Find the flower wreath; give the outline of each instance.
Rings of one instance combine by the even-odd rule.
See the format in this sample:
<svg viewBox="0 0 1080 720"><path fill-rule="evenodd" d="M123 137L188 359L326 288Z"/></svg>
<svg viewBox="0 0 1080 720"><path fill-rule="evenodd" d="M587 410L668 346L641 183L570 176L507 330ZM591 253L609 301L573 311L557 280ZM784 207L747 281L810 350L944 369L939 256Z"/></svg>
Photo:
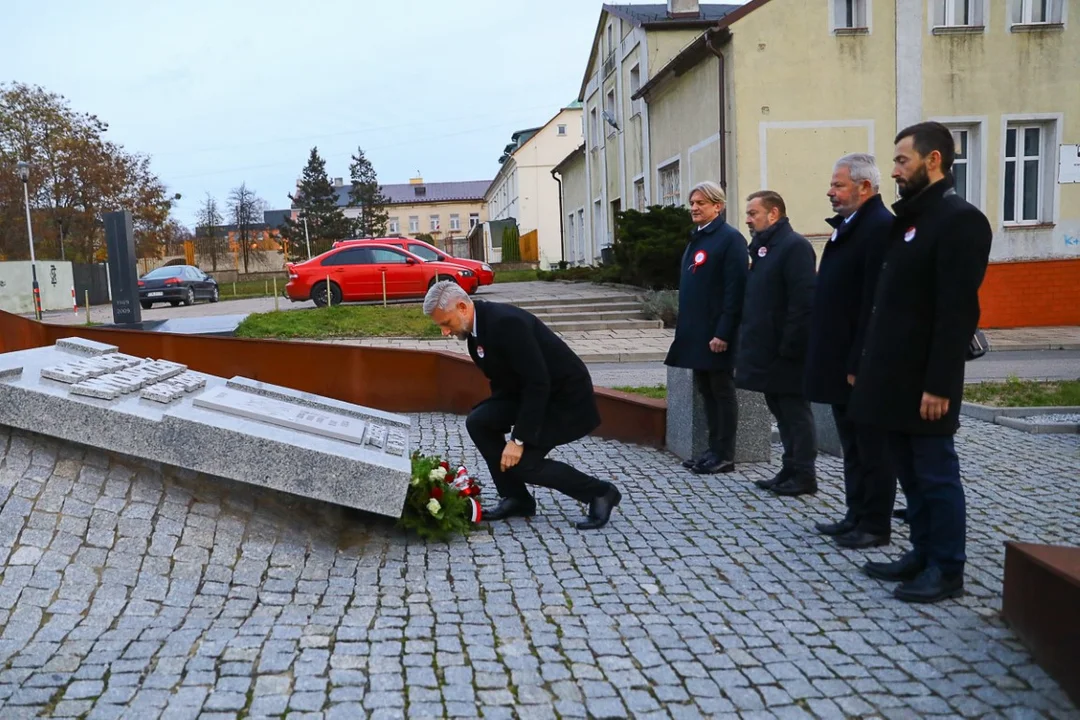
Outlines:
<svg viewBox="0 0 1080 720"><path fill-rule="evenodd" d="M481 486L462 464L451 478L449 462L436 456L426 456L417 452L412 455L412 477L406 495L404 508L398 525L415 532L424 539L445 540L455 534L467 535L475 525L481 521L482 513L479 497Z"/></svg>

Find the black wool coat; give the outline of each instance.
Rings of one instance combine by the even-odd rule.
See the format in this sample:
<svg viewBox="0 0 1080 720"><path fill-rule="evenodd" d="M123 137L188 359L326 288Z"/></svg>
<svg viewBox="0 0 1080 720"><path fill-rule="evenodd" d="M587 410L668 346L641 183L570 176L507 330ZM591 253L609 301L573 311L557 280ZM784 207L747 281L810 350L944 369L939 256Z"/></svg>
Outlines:
<svg viewBox="0 0 1080 720"><path fill-rule="evenodd" d="M858 374L858 363L879 273L893 218L878 194L865 201L846 224L843 217L838 215L826 221L836 229L823 250L818 270L807 355L804 391L807 399L813 402L844 406L849 400L851 388L846 376Z"/></svg>
<svg viewBox="0 0 1080 720"><path fill-rule="evenodd" d="M517 402L518 411L511 436L531 445L550 448L582 438L599 426L600 419L590 374L584 363L551 329L528 311L509 305L478 300L474 302L476 337L470 335L467 342L470 357L489 380L493 398Z"/></svg>
<svg viewBox="0 0 1080 720"><path fill-rule="evenodd" d="M914 197L902 200L893 205L897 216L892 225L874 299L849 413L854 420L902 433L924 435L952 435L957 430L963 393L966 350L978 325L980 313L978 291L987 268L993 232L985 215L953 192L947 179L933 184ZM923 392L949 399L948 414L936 421L923 420L920 414Z"/></svg>
<svg viewBox="0 0 1080 720"><path fill-rule="evenodd" d="M816 276L816 255L810 242L794 231L787 218L782 218L778 223L755 236L750 246L751 267L746 287L736 363L736 386L748 390L779 394L803 394L804 365L807 348Z"/></svg>
<svg viewBox="0 0 1080 720"><path fill-rule="evenodd" d="M717 218L701 230L694 230L682 258L679 288L679 308L675 335L665 360L669 366L699 370L729 370L733 368L746 281L749 271L747 241L736 229ZM729 346L726 351L718 353L710 351L709 342L714 338L725 340Z"/></svg>

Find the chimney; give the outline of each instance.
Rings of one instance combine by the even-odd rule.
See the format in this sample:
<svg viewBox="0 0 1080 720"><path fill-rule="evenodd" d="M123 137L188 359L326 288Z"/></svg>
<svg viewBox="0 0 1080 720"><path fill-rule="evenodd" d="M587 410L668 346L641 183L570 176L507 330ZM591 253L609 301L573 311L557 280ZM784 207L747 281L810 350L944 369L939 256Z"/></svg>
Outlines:
<svg viewBox="0 0 1080 720"><path fill-rule="evenodd" d="M342 177L338 177L334 179L335 183L334 181L335 186L340 187L344 185Z"/></svg>
<svg viewBox="0 0 1080 720"><path fill-rule="evenodd" d="M681 18L679 19L691 18L695 19L700 17L700 5L698 0L667 0L667 9L668 18Z"/></svg>
<svg viewBox="0 0 1080 720"><path fill-rule="evenodd" d="M419 176L410 179L410 184L413 185L422 185L423 183L423 178Z"/></svg>

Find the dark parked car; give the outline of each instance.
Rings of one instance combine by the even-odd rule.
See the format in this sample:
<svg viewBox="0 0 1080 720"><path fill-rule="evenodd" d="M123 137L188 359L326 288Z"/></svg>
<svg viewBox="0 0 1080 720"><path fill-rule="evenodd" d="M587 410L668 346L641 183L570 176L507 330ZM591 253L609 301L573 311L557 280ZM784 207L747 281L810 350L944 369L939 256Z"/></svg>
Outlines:
<svg viewBox="0 0 1080 720"><path fill-rule="evenodd" d="M216 280L196 267L187 265L175 265L158 268L144 275L138 282L140 302L143 309L149 309L157 302L168 302L174 307L180 304L191 305L198 299L205 299L216 303L219 298L219 288Z"/></svg>

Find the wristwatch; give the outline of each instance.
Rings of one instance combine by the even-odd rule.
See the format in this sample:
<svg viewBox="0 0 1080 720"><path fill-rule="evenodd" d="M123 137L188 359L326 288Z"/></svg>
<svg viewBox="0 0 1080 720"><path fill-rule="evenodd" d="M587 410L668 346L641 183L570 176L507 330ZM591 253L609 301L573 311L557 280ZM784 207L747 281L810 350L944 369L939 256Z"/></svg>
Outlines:
<svg viewBox="0 0 1080 720"><path fill-rule="evenodd" d="M523 446L524 444L525 443L521 440L515 438L511 438L513 443L519 446Z"/></svg>

